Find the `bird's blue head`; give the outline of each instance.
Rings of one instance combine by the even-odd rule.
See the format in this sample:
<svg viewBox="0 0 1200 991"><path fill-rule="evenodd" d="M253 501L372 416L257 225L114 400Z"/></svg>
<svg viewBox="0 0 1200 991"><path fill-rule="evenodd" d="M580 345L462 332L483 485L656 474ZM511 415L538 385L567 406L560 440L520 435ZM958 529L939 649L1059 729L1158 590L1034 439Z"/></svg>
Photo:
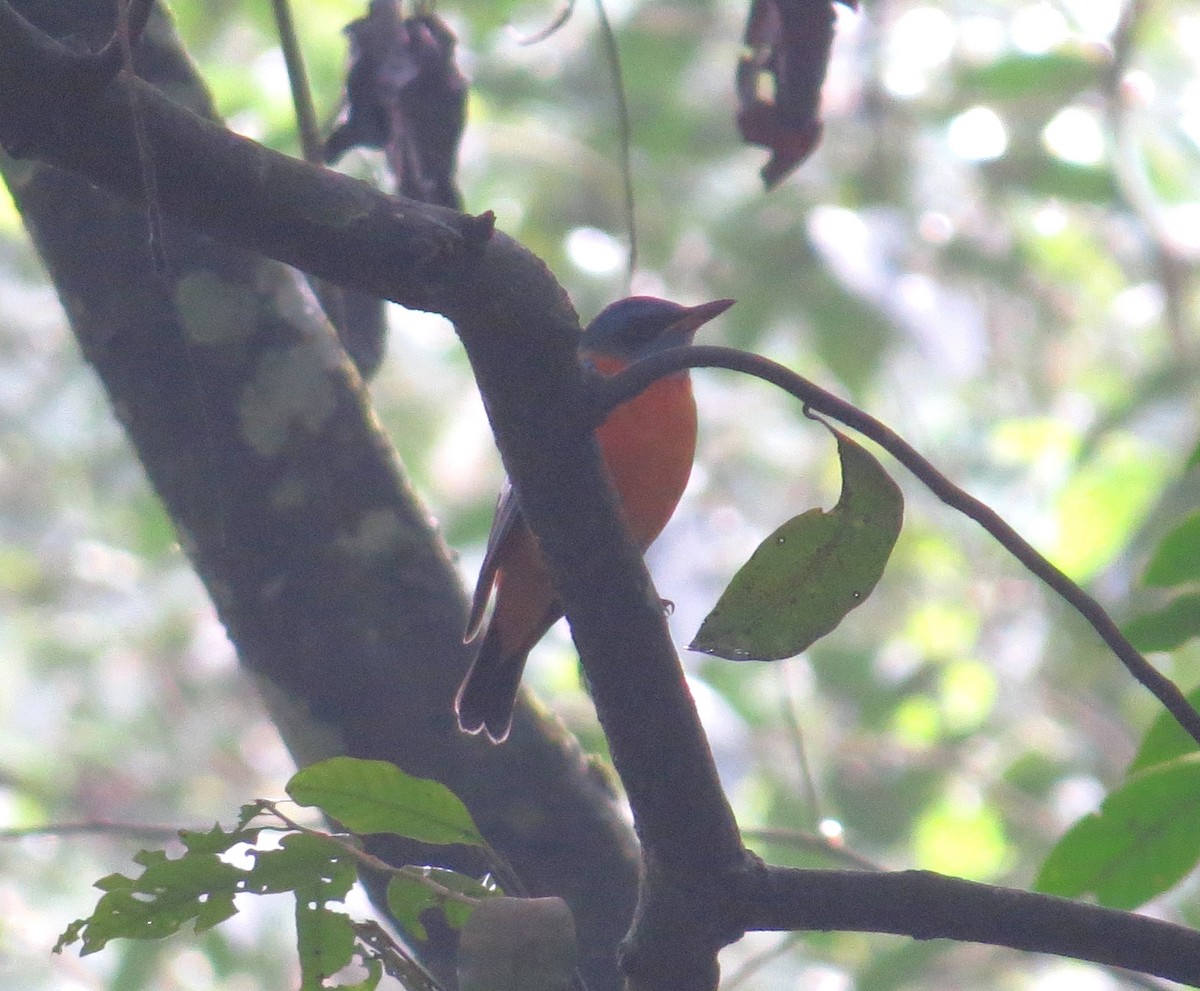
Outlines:
<svg viewBox="0 0 1200 991"><path fill-rule="evenodd" d="M581 340L582 350L634 361L661 350L689 344L698 328L733 305L734 300L722 299L692 307L649 296L633 296L616 301L601 311L584 330Z"/></svg>

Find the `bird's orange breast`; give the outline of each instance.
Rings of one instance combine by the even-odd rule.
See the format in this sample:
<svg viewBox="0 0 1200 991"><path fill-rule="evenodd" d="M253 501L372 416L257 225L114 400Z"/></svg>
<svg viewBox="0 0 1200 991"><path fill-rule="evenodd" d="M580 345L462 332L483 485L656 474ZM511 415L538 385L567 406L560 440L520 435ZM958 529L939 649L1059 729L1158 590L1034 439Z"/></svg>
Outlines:
<svg viewBox="0 0 1200 991"><path fill-rule="evenodd" d="M606 467L620 496L627 525L636 544L643 550L658 536L672 515L687 484L694 459L697 429L697 415L690 379L686 373L680 373L657 381L641 394L614 410L596 432ZM624 367L624 362L602 356L591 356L592 363L601 374L614 374Z"/></svg>

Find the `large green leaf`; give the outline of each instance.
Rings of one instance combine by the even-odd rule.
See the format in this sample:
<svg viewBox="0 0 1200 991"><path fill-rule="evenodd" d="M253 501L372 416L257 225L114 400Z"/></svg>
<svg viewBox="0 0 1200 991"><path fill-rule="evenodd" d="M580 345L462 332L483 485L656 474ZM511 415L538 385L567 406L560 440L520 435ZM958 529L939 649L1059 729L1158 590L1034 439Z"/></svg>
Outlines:
<svg viewBox="0 0 1200 991"><path fill-rule="evenodd" d="M1197 743L1168 711L1162 711L1151 726L1126 772L1128 776L1152 766L1173 760L1178 757L1196 752ZM1200 706L1200 689L1195 689L1186 697L1193 707Z"/></svg>
<svg viewBox="0 0 1200 991"><path fill-rule="evenodd" d="M1069 897L1093 894L1101 904L1118 909L1134 909L1177 884L1200 859L1200 754L1157 765L1133 777L1106 798L1099 812L1083 817L1062 838L1045 861L1035 886L1039 891Z"/></svg>
<svg viewBox="0 0 1200 991"><path fill-rule="evenodd" d="M302 806L316 806L350 830L358 834L392 833L427 843L485 845L464 804L440 782L412 777L389 762L340 757L307 766L296 773L287 785L287 793Z"/></svg>
<svg viewBox="0 0 1200 991"><path fill-rule="evenodd" d="M1190 593L1178 597L1162 609L1141 615L1123 625L1123 631L1136 648L1142 652L1175 650L1193 637L1200 636L1200 593Z"/></svg>
<svg viewBox="0 0 1200 991"><path fill-rule="evenodd" d="M1147 586L1168 587L1188 582L1200 581L1200 509L1169 532L1159 543L1146 569L1143 580Z"/></svg>
<svg viewBox="0 0 1200 991"><path fill-rule="evenodd" d="M872 454L835 430L843 476L841 497L832 511L811 510L787 522L768 537L741 568L702 625L690 649L734 660L776 660L794 656L835 628L849 611L863 602L876 586L900 531L903 515L903 499L899 489Z"/></svg>

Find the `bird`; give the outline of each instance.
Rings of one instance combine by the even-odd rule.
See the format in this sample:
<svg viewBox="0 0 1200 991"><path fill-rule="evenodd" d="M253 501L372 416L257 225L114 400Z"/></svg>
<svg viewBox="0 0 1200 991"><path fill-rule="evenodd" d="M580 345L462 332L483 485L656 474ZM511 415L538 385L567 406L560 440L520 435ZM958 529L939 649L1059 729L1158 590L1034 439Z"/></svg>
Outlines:
<svg viewBox="0 0 1200 991"><path fill-rule="evenodd" d="M480 648L456 695L455 708L460 728L470 734L482 733L494 743L502 743L509 735L518 687L529 652L564 613L537 539L522 518L515 491L507 481L501 492L466 627L464 643L483 637ZM639 549L644 551L661 532L675 510L690 477L696 447L697 413L689 373L685 370L657 380L642 393L613 410L595 431L604 463L619 497L626 526ZM583 331L579 349L580 361L597 373L611 377L638 360L666 349L690 344L698 329L734 304L731 298L688 306L649 296L631 296L607 305ZM488 623L483 620L494 591L495 605Z"/></svg>

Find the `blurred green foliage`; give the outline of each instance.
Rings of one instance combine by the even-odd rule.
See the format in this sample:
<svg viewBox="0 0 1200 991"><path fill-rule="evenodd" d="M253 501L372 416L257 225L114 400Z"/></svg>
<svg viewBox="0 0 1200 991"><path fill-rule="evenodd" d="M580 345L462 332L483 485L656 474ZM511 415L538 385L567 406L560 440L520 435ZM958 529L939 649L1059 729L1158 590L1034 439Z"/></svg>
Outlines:
<svg viewBox="0 0 1200 991"><path fill-rule="evenodd" d="M1121 619L1163 608L1167 599L1137 582L1156 545L1198 506L1195 267L1200 247L1200 96L1196 14L1182 1L1148 5L1129 35L1115 0L869 1L858 16L841 10L820 151L770 195L756 177L763 155L736 143L731 82L746 6L738 0L627 0L613 5L632 117L641 267L631 288L690 302L727 295L740 301L703 339L756 349L861 402L1099 594ZM1027 887L1066 828L1116 790L1157 709L1086 629L982 535L902 476L908 520L873 598L787 670L687 658L726 782L745 824L807 831L835 822L847 847L887 867L930 867ZM106 820L196 827L251 796L279 794L290 770L279 743L242 683L215 619L144 482L5 201L0 206L0 632L6 671L0 702L0 826ZM592 11L582 3L560 31L534 46L516 40L550 21L554 4L441 2L474 83L461 172L469 210L495 209L501 227L540 254L568 287L584 319L627 290L614 100ZM693 486L649 558L683 644L761 537L798 512L837 500L837 466L823 432L764 387L715 372L697 374L703 440ZM95 900L89 882L125 865L137 839L73 835L5 840L0 849L0 983L21 988L290 989L288 909L248 911L201 939L115 947L86 961L47 955L57 933ZM396 311L386 365L371 388L380 414L469 573L478 562L500 473L464 358L443 321ZM726 950L724 971L744 989L768 989L822 979L835 988L1027 987L1081 970L996 950L827 934L786 943L762 936ZM266 4L232 0L175 0L170 7L224 114L235 129L291 152L297 148L286 79ZM359 0L307 0L295 12L322 116L334 119L346 52L340 27L363 11ZM535 652L530 676L585 739L596 739L591 712L559 639ZM1196 639L1154 659L1186 689L1200 680ZM1200 913L1192 881L1155 899L1158 914L1196 923ZM380 162L367 154L348 157L346 169L380 180ZM820 862L773 840L775 860Z"/></svg>

